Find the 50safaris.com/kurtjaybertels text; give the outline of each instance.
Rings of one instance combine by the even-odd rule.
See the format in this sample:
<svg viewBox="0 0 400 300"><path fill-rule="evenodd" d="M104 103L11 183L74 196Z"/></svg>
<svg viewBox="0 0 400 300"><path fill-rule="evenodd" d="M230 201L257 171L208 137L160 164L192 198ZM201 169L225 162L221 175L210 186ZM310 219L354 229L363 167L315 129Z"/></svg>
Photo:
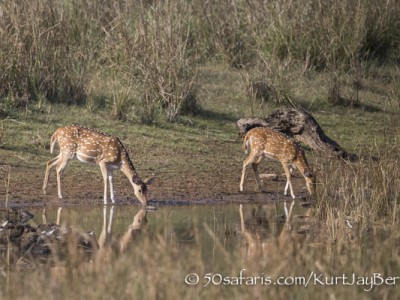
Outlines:
<svg viewBox="0 0 400 300"><path fill-rule="evenodd" d="M234 286L245 285L249 286L258 285L266 285L289 286L298 285L306 287L310 285L331 286L337 285L350 286L363 286L365 291L371 291L374 287L383 285L390 286L396 285L400 280L400 276L385 276L380 273L376 273L366 276L360 276L356 274L343 274L335 276L328 276L322 273L312 272L306 276L279 276L274 278L263 273L257 276L251 276L245 273L246 269L242 269L237 276L227 276L217 273L207 273L202 276L195 273L191 273L185 276L185 283L189 285L196 285L201 284L204 288L211 285L218 286Z"/></svg>

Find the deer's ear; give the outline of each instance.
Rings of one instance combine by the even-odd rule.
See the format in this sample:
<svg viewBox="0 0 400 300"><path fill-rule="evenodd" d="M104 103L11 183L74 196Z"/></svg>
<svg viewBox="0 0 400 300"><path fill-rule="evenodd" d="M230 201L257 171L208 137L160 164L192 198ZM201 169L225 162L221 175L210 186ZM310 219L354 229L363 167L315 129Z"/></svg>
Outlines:
<svg viewBox="0 0 400 300"><path fill-rule="evenodd" d="M147 179L143 182L147 185L149 185L153 183L156 178L157 177L153 177L151 178Z"/></svg>
<svg viewBox="0 0 400 300"><path fill-rule="evenodd" d="M142 184L142 183L141 179L137 176L135 177L134 175L132 179L133 183L134 183L138 185Z"/></svg>

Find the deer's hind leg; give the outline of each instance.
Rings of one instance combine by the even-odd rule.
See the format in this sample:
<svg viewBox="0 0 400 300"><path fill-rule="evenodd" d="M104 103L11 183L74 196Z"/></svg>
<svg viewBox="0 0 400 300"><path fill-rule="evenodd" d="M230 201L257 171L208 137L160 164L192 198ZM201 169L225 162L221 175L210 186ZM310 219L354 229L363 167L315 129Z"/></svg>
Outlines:
<svg viewBox="0 0 400 300"><path fill-rule="evenodd" d="M258 187L262 190L259 177L257 170L258 164L261 162L262 158L259 154L253 151L252 151L248 158L243 162L243 166L240 184L240 191L243 191L243 188L246 170L249 166L251 164L255 175L256 177L256 181L258 185Z"/></svg>
<svg viewBox="0 0 400 300"><path fill-rule="evenodd" d="M46 194L46 190L48 183L49 175L52 168L60 163L61 158L61 154L58 155L58 156L52 159L47 162L47 166L46 168L44 181L43 188L43 193Z"/></svg>
<svg viewBox="0 0 400 300"><path fill-rule="evenodd" d="M258 186L261 191L265 191L264 190L261 183L260 178L258 171L258 167L261 162L263 161L264 157L265 156L261 155L252 163L252 167L255 177L256 182Z"/></svg>
<svg viewBox="0 0 400 300"><path fill-rule="evenodd" d="M60 198L64 198L62 197L61 186L61 176L71 157L64 155L61 154L59 160L56 170L57 171L57 175L58 193L58 197Z"/></svg>

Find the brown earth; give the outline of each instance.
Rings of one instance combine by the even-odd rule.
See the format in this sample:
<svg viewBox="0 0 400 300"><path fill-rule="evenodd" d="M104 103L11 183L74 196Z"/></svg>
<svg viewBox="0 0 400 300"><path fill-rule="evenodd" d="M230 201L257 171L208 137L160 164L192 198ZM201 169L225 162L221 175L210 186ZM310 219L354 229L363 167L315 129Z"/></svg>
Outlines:
<svg viewBox="0 0 400 300"><path fill-rule="evenodd" d="M260 203L268 201L278 201L291 200L291 197L282 195L286 180L284 176L280 176L278 180L264 180L266 193L259 192L256 186L252 170L246 171L245 192L239 192L239 185L241 164L228 166L222 162L220 165L214 163L211 171L199 172L195 167L186 171L169 174L168 170L160 170L149 175L157 177L155 182L149 186L149 205L157 206L162 205L218 204L229 203ZM75 161L66 168L62 181L63 199L58 199L55 169L51 172L46 196L42 190L45 167L30 168L26 166L17 165L11 166L9 193L10 206L14 207L51 206L64 206L88 204L103 204L103 180L98 166L85 164ZM133 193L133 189L126 178L120 171L115 171L114 175L116 204L127 205L141 205ZM296 196L304 198L308 197L303 178L297 173L293 179L293 184ZM4 187L8 176L3 170L1 177ZM6 198L6 190L1 188L0 193L1 200ZM280 165L275 165L276 170L280 171ZM185 157L185 160L190 161L190 157ZM2 207L5 201L0 201Z"/></svg>

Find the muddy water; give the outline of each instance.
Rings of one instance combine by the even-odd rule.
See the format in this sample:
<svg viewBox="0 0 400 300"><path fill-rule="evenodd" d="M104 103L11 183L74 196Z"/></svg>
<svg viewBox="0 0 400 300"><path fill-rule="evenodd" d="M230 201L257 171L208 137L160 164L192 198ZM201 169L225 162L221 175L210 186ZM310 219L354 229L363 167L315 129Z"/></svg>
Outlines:
<svg viewBox="0 0 400 300"><path fill-rule="evenodd" d="M370 229L358 230L355 221L351 229L344 221L335 230L339 239L326 242L331 237L317 228L320 224L307 218L309 211L298 202L294 206L291 222L285 223L284 204L280 202L269 204L239 204L184 206L161 206L155 211L145 211L136 206L119 205L115 206L48 207L44 216L42 208L29 209L35 216L29 222L31 228L37 228L34 242L45 241L41 246L53 243L49 253L31 243L26 247L14 237L20 233L18 228L9 231L8 235L2 235L5 229L0 230L0 283L0 295L10 295L10 300L35 295L28 299L58 298L75 299L102 299L148 299L137 295L171 294L175 297L149 297L155 299L178 299L177 295L187 295L181 299L191 299L199 292L209 292L214 299L223 292L223 299L241 299L241 291L252 292L252 298L258 299L267 292L290 299L290 290L300 292L301 297L309 290L300 285L292 288L271 285L267 288L259 282L245 290L246 286L241 289L222 288L222 278L235 278L244 270L249 280L264 278L305 278L311 274L324 274L324 268L331 268L333 275L352 274L363 277L380 271L382 267L387 269L386 277L398 274L396 257L399 235ZM63 233L66 228L75 228L79 236L70 235L71 239L64 243L57 242L62 234L53 234L58 230ZM326 298L324 286L313 285L310 294L319 293L317 299ZM91 240L81 233L92 232L95 243L82 243L82 239ZM350 288L347 284L339 291L367 291L358 287ZM62 225L41 228L43 221L48 224L58 222ZM36 254L41 250L43 255L26 254L33 249ZM114 294L121 290L119 298ZM205 286L216 289L204 290ZM89 295L79 298L75 295ZM6 246L7 239L10 246Z"/></svg>
<svg viewBox="0 0 400 300"><path fill-rule="evenodd" d="M110 206L47 208L44 214L43 208L28 209L35 217L28 223L34 226L44 223L52 223L67 227L72 227L82 232L93 232L100 247L106 247L117 243L124 248L132 247L135 235L146 236L150 242L159 243L157 236L161 236L173 246L179 247L192 244L200 245L204 253L212 255L212 249L208 246L217 242L228 252L234 252L243 244L244 232L254 235L261 242L265 242L277 235L282 229L285 219L285 212L283 203L261 205L257 204L238 205L240 204L185 206L160 206L154 211L145 211L135 206ZM300 215L306 211L296 203L293 210L293 215Z"/></svg>

